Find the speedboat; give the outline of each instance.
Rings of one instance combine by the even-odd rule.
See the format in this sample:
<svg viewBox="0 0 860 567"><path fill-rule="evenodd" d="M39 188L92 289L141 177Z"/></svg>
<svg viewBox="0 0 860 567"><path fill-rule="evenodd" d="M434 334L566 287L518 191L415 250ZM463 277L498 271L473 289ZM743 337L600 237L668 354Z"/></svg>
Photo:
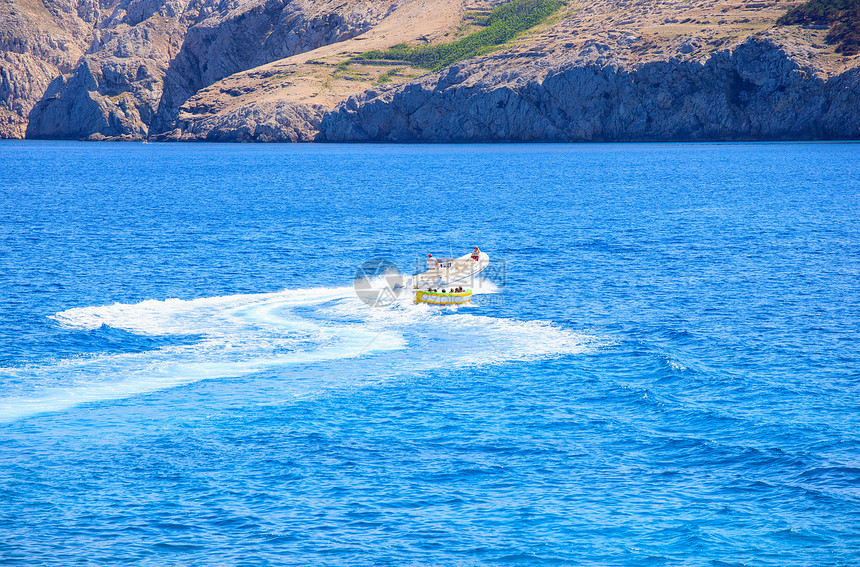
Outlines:
<svg viewBox="0 0 860 567"><path fill-rule="evenodd" d="M428 270L412 277L412 287L415 292L415 302L442 305L456 305L470 302L473 291L466 286L473 284L478 274L485 270L489 264L489 256L483 252L479 252L477 258L473 257L474 253L469 253L458 258L432 258L428 262ZM454 287L459 287L465 290L460 292L453 292Z"/></svg>

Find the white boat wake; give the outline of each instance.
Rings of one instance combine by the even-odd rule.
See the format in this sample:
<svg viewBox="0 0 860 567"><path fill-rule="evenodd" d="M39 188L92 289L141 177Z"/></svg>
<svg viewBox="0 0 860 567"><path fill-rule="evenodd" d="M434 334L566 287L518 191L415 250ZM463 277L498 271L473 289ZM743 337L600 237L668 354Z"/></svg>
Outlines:
<svg viewBox="0 0 860 567"><path fill-rule="evenodd" d="M43 365L0 370L0 421L10 421L39 413L63 411L81 404L121 399L211 379L234 378L260 373L276 374L285 387L302 372L326 364L341 381L359 381L374 373L394 375L578 353L597 345L596 339L544 322L525 322L481 316L474 309L441 311L435 307L404 302L385 308L367 306L356 297L351 287L287 290L275 293L226 296L191 300L170 299L69 309L51 317L66 329L93 330L106 326L142 336L191 336L191 344L168 346L144 352L79 356ZM366 361L366 365L345 364L358 358Z"/></svg>

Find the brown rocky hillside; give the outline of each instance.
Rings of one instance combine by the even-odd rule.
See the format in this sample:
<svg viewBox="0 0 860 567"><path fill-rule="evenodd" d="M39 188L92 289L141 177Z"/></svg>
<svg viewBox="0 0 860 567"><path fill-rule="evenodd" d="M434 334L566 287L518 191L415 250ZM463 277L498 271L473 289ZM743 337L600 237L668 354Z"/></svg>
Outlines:
<svg viewBox="0 0 860 567"><path fill-rule="evenodd" d="M822 25L777 25L777 20L799 2L777 1L697 0L677 2L659 0L570 2L543 24L490 53L432 72L403 62L354 60L354 55L400 43L432 45L467 36L499 2L492 0L220 0L0 0L0 137L244 141L548 141L814 139L860 138L860 56L837 51Z"/></svg>

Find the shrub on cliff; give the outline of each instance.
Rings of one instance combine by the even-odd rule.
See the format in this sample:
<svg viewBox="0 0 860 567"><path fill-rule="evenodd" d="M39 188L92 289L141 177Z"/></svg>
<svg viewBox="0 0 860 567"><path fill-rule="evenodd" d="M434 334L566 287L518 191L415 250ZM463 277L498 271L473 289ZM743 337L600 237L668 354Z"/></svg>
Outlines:
<svg viewBox="0 0 860 567"><path fill-rule="evenodd" d="M487 53L493 48L514 39L517 35L543 22L563 5L562 0L514 0L493 10L486 20L486 26L462 39L450 43L425 46L410 46L406 44L398 44L384 51L376 50L359 55L355 59L374 60L390 60L407 62L414 66L435 70L449 66L457 62Z"/></svg>
<svg viewBox="0 0 860 567"><path fill-rule="evenodd" d="M837 50L848 56L860 52L860 0L811 0L790 10L776 22L781 25L802 24L812 24L829 25L829 31L826 40L830 43L838 43Z"/></svg>

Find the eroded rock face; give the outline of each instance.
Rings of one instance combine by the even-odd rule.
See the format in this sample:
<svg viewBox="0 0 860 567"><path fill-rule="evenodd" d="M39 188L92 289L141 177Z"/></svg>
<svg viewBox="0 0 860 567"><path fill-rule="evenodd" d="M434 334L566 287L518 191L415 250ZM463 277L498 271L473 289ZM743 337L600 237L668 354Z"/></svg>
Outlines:
<svg viewBox="0 0 860 567"><path fill-rule="evenodd" d="M857 126L857 71L860 60L827 54L816 31L773 27L784 6L781 0L767 0L751 22L748 11L736 13L733 3L693 3L682 10L675 5L635 3L636 9L622 0L596 0L586 9L574 9L555 24L493 55L460 63L446 70L385 87L368 82L333 101L322 96L299 99L299 88L275 89L277 76L293 85L303 82L301 66L278 64L231 76L198 93L182 107L169 139L206 140L237 135L234 125L246 106L260 108L259 101L299 104L321 102L325 110L317 128L300 116L284 114L284 138L312 141L623 141L821 139L860 137ZM253 139L253 128L242 131L241 140Z"/></svg>
<svg viewBox="0 0 860 567"><path fill-rule="evenodd" d="M578 62L537 72L532 68L517 69L498 60L458 65L413 83L349 98L321 120L318 141L608 141L846 139L860 138L860 73L857 68L827 79L818 78L811 70L802 68L780 48L769 41L750 40L733 51L716 52L704 62L657 61L626 67L609 60L600 63Z"/></svg>
<svg viewBox="0 0 860 567"><path fill-rule="evenodd" d="M175 128L156 137L157 141L253 142L305 142L314 140L325 111L322 107L279 101L262 100L242 106L231 112L223 114L209 114L205 118L191 122L180 121Z"/></svg>
<svg viewBox="0 0 860 567"><path fill-rule="evenodd" d="M361 33L385 14L391 2L344 2L335 7L328 3L294 0L121 0L104 15L102 7L90 0L80 0L79 10L86 15L93 13L104 16L90 32L88 50L60 66L49 67L29 80L22 71L39 70L39 63L30 59L16 63L17 75L8 81L8 108L18 104L17 114L8 118L0 113L0 128L4 119L16 123L18 135L25 125L27 138L95 138L145 139L153 134L172 128L179 106L198 90L228 75ZM0 90L9 73L0 68ZM23 98L20 91L33 83ZM32 100L39 93L39 104ZM26 98L30 105L20 105Z"/></svg>
<svg viewBox="0 0 860 567"><path fill-rule="evenodd" d="M83 56L74 70L54 81L30 114L26 134L28 138L57 138L118 137L141 140L147 136L161 99L163 78L170 61L179 48L185 29L175 15L186 7L182 0L123 0L93 34L90 52Z"/></svg>
<svg viewBox="0 0 860 567"><path fill-rule="evenodd" d="M41 3L28 3L22 6L12 3L0 3L0 138L20 138L24 136L28 115L53 80L63 73L69 72L76 64L86 49L91 29L96 23L100 14L99 4L94 0L88 0L86 5L74 0L58 0L47 7Z"/></svg>
<svg viewBox="0 0 860 567"><path fill-rule="evenodd" d="M190 28L180 51L170 67L165 78L165 90L153 133L169 130L177 116L179 107L200 89L232 74L359 35L383 17L388 6L384 3L365 3L346 13L319 11L319 7L288 0L265 0L259 4L240 10L231 10L226 16L219 14L210 16Z"/></svg>

